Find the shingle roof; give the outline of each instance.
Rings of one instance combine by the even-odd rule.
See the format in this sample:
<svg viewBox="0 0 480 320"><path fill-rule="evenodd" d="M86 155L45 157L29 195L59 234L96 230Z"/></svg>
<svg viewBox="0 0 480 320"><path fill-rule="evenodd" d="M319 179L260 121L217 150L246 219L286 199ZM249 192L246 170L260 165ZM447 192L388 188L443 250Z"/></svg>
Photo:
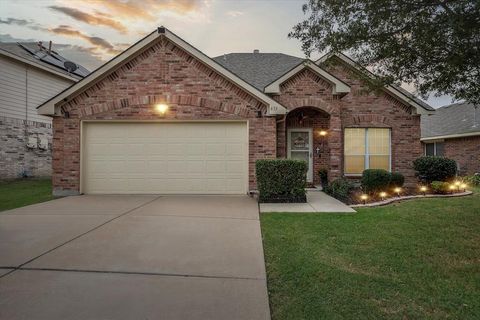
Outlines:
<svg viewBox="0 0 480 320"><path fill-rule="evenodd" d="M253 86L262 91L268 85L296 66L305 59L280 53L231 53L213 58L215 61Z"/></svg>
<svg viewBox="0 0 480 320"><path fill-rule="evenodd" d="M421 118L421 137L423 138L453 135L478 132L480 135L480 107L478 107L476 111L473 104L463 103L456 103L436 109L435 114L423 116Z"/></svg>
<svg viewBox="0 0 480 320"><path fill-rule="evenodd" d="M50 56L47 52L47 48L43 47L41 52L37 43L33 42L24 42L20 43L12 42L0 42L0 49L20 58L27 60L33 65L37 65L72 76L79 79L87 76L90 72L85 68L77 63L78 69L73 72L73 74L68 72L64 66L64 61L70 61L53 50L52 50Z"/></svg>

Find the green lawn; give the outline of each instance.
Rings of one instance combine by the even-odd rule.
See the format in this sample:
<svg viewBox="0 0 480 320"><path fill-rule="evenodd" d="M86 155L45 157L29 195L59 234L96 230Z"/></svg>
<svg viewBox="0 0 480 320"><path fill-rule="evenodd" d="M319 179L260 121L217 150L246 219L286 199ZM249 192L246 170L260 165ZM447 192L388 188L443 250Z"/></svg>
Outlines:
<svg viewBox="0 0 480 320"><path fill-rule="evenodd" d="M21 179L21 180L5 181L0 181L0 211L11 209L52 199L51 179Z"/></svg>
<svg viewBox="0 0 480 320"><path fill-rule="evenodd" d="M268 278L268 286L273 320L286 319L480 319L480 197L478 192L473 196L450 199L427 199L415 200L383 207L359 209L357 214L292 214L280 213L262 214L261 219Z"/></svg>

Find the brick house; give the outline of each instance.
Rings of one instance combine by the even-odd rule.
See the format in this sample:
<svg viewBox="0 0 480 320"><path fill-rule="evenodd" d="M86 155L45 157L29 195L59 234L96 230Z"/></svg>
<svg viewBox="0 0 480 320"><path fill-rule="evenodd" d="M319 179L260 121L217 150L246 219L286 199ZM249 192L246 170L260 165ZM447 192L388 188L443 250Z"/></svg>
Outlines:
<svg viewBox="0 0 480 320"><path fill-rule="evenodd" d="M443 156L457 161L458 171L460 175L471 175L480 172L480 111L471 104L465 103L456 103L436 109L435 115L422 116L421 123L421 140L423 144L425 155L434 156Z"/></svg>
<svg viewBox="0 0 480 320"><path fill-rule="evenodd" d="M88 70L79 65L75 71L69 72L64 65L67 60L51 48L47 48L40 43L28 42L16 43L0 42L0 179L8 179L26 176L51 176L51 157L52 121L51 117L39 115L36 108L39 104L45 101L81 79L88 74Z"/></svg>
<svg viewBox="0 0 480 320"><path fill-rule="evenodd" d="M422 154L420 139L420 115L432 113L433 109L404 91L390 86L378 93L367 92L359 74L365 72L345 55L328 55L316 62L281 54L264 54L257 51L249 54L230 54L211 59L167 29L161 27L79 82L39 107L38 113L53 117L53 179L54 193L60 195L86 193L161 193L244 194L256 188L254 169L256 159L285 157L305 160L309 163L308 182L318 183L318 169L327 168L330 180L344 176L355 178L366 168L382 168L403 173L410 185L415 182L411 161Z"/></svg>

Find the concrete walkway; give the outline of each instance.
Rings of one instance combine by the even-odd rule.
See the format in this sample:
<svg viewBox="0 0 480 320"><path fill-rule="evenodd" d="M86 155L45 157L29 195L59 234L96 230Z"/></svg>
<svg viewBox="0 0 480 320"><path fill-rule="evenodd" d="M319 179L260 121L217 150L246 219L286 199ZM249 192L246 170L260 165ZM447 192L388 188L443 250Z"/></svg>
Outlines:
<svg viewBox="0 0 480 320"><path fill-rule="evenodd" d="M267 287L257 202L249 197L189 196L80 196L60 199L0 213L0 319L269 319Z"/></svg>
<svg viewBox="0 0 480 320"><path fill-rule="evenodd" d="M356 212L355 210L338 200L328 195L321 191L307 191L307 203L264 203L260 204L260 212L264 213L269 212L285 212L300 213L331 212L352 213Z"/></svg>

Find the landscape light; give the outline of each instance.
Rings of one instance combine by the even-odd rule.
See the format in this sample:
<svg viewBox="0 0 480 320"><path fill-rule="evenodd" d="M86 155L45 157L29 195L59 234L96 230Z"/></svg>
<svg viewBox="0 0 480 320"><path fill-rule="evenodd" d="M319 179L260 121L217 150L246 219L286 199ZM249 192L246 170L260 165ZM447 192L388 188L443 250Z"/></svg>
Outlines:
<svg viewBox="0 0 480 320"><path fill-rule="evenodd" d="M455 184L454 186L453 184L449 186L450 191L453 193L454 193L455 187L456 189Z"/></svg>
<svg viewBox="0 0 480 320"><path fill-rule="evenodd" d="M380 196L382 199L383 200L387 197L387 193L386 192L382 192L381 191Z"/></svg>
<svg viewBox="0 0 480 320"><path fill-rule="evenodd" d="M427 187L426 186L422 186L421 185L420 190L423 194L425 196L426 195Z"/></svg>
<svg viewBox="0 0 480 320"><path fill-rule="evenodd" d="M399 197L402 190L400 187L396 187L394 190L394 191L397 195Z"/></svg>
<svg viewBox="0 0 480 320"><path fill-rule="evenodd" d="M459 186L463 189L463 192L466 192L467 185L464 183Z"/></svg>
<svg viewBox="0 0 480 320"><path fill-rule="evenodd" d="M363 193L360 197L363 201L364 204L366 204L366 200L368 199L368 195L364 194Z"/></svg>

